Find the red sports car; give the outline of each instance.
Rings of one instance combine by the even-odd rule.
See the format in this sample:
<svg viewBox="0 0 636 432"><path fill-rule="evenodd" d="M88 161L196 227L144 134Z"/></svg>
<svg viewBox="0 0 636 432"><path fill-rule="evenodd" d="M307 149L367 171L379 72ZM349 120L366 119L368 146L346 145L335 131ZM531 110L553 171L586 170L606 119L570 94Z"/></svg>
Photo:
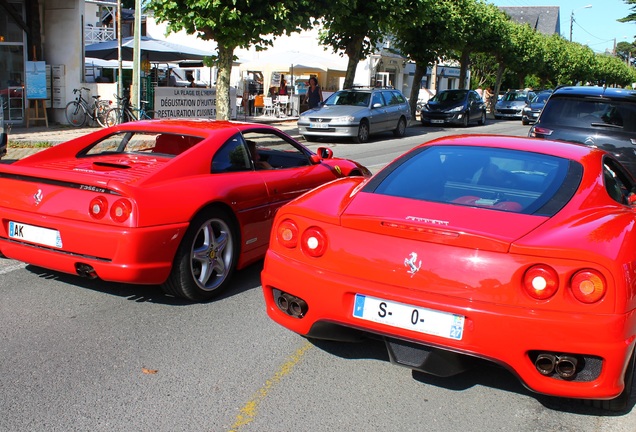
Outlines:
<svg viewBox="0 0 636 432"><path fill-rule="evenodd" d="M161 284L167 293L197 301L208 300L226 286L233 272L263 257L267 248L274 214L281 205L317 186L341 177L370 175L368 170L355 162L333 158L330 149L320 148L317 155L276 128L265 125L220 121L159 120L127 123L98 131L53 147L9 165L0 165L0 252L8 257L45 268L92 278L136 284Z"/></svg>
<svg viewBox="0 0 636 432"><path fill-rule="evenodd" d="M261 280L269 316L278 323L306 337L348 341L369 335L383 338L393 363L443 377L463 371L470 356L490 360L512 370L530 390L550 395L593 400L592 405L614 410L624 409L632 387L636 333L636 214L633 206L635 181L611 155L601 150L578 145L521 138L472 135L443 138L426 143L404 154L370 179L356 178L343 179L324 185L281 208L276 215Z"/></svg>

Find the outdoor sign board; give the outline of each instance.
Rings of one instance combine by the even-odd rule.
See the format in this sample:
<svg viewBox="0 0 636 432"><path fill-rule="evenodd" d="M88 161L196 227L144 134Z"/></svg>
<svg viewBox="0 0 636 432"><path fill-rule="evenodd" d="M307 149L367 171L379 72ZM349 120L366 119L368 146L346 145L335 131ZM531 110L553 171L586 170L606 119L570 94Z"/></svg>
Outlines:
<svg viewBox="0 0 636 432"><path fill-rule="evenodd" d="M25 76L26 86L26 98L30 100L47 99L46 63L43 61L27 61L26 64Z"/></svg>
<svg viewBox="0 0 636 432"><path fill-rule="evenodd" d="M155 87L154 110L158 118L191 118L216 119L216 88L165 87ZM237 115L236 108L236 88L230 88L230 105L231 109L230 118L235 119Z"/></svg>

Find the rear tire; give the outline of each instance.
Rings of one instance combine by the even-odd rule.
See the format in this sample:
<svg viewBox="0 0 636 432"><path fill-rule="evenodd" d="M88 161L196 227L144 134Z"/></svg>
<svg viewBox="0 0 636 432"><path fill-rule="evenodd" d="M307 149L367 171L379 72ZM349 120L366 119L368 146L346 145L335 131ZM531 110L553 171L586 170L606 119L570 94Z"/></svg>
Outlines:
<svg viewBox="0 0 636 432"><path fill-rule="evenodd" d="M106 127L106 116L110 108L109 103L105 101L100 101L102 102L99 102L96 110L95 111L95 119L100 126L102 127Z"/></svg>
<svg viewBox="0 0 636 432"><path fill-rule="evenodd" d="M66 106L65 110L66 118L69 124L75 127L80 127L84 126L88 117L84 107L76 101L70 101Z"/></svg>
<svg viewBox="0 0 636 432"><path fill-rule="evenodd" d="M360 123L357 135L354 139L354 142L359 143L366 143L369 139L369 125L367 121L363 119Z"/></svg>
<svg viewBox="0 0 636 432"><path fill-rule="evenodd" d="M482 112L480 119L478 122L478 125L485 125L486 121L486 113L484 112Z"/></svg>
<svg viewBox="0 0 636 432"><path fill-rule="evenodd" d="M105 116L105 127L109 127L120 124L121 122L121 111L119 108L115 107L108 110Z"/></svg>
<svg viewBox="0 0 636 432"><path fill-rule="evenodd" d="M205 301L210 300L218 295L228 286L237 264L239 252L238 236L234 221L227 212L219 208L204 210L193 219L176 253L171 272L167 280L162 286L166 293L194 301Z"/></svg>
<svg viewBox="0 0 636 432"><path fill-rule="evenodd" d="M397 137L402 137L405 135L406 129L406 119L403 117L401 117L398 122L396 127L393 131L394 136Z"/></svg>
<svg viewBox="0 0 636 432"><path fill-rule="evenodd" d="M158 118L155 112L156 111L150 110L147 111L146 110L142 119L143 120L151 120L157 118Z"/></svg>

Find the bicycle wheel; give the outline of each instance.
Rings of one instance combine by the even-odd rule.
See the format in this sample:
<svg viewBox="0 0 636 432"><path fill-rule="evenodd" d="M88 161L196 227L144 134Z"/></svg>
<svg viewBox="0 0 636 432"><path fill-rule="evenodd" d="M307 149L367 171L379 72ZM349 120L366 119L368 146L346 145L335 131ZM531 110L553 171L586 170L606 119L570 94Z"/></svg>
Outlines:
<svg viewBox="0 0 636 432"><path fill-rule="evenodd" d="M110 108L110 104L106 101L101 101L96 105L94 115L97 122L102 128L107 126L106 120L106 116Z"/></svg>
<svg viewBox="0 0 636 432"><path fill-rule="evenodd" d="M113 107L115 108L111 108L106 112L105 119L105 125L106 127L110 127L121 123L122 113L121 114L121 109L117 107Z"/></svg>
<svg viewBox="0 0 636 432"><path fill-rule="evenodd" d="M146 111L144 111L140 118L143 120L151 120L157 118L158 118L155 112L156 111L150 110Z"/></svg>
<svg viewBox="0 0 636 432"><path fill-rule="evenodd" d="M87 119L87 114L86 110L83 105L75 101L70 101L66 106L65 112L68 123L73 126L78 127L84 126Z"/></svg>

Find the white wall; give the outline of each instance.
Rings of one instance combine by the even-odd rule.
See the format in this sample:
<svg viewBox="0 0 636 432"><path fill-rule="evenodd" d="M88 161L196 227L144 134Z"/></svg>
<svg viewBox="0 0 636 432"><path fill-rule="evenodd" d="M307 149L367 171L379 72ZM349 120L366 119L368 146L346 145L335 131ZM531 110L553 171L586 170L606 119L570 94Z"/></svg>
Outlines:
<svg viewBox="0 0 636 432"><path fill-rule="evenodd" d="M80 87L83 65L83 40L82 21L84 6L84 0L45 0L44 5L43 23L44 31L44 59L48 65L65 65L64 87L63 96L67 102L74 99L73 89ZM50 109L49 121L66 123L64 109Z"/></svg>

